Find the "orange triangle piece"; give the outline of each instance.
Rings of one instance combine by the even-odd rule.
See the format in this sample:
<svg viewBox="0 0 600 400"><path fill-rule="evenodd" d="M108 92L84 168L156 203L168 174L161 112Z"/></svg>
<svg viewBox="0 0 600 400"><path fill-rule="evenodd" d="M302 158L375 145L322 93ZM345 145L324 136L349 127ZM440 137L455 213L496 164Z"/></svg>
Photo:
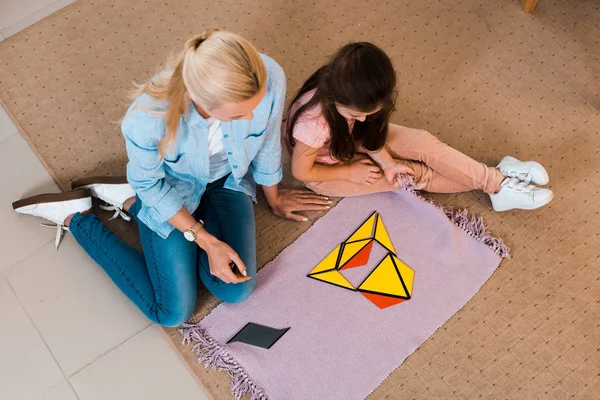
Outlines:
<svg viewBox="0 0 600 400"><path fill-rule="evenodd" d="M367 245L354 256L344 265L339 270L343 270L352 268L366 265L368 262L371 250L373 245L373 241L370 241L368 245Z"/></svg>
<svg viewBox="0 0 600 400"><path fill-rule="evenodd" d="M398 304L406 300L405 299L397 298L378 294L359 292L378 307L382 309Z"/></svg>

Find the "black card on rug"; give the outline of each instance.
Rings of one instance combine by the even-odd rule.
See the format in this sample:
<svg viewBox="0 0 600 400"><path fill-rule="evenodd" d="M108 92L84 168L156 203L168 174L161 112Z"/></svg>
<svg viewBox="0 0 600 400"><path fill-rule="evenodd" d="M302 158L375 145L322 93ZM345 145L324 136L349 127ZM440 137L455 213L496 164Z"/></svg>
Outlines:
<svg viewBox="0 0 600 400"><path fill-rule="evenodd" d="M227 342L228 344L234 342L240 342L263 348L268 349L280 339L290 328L277 329L251 322L246 325Z"/></svg>

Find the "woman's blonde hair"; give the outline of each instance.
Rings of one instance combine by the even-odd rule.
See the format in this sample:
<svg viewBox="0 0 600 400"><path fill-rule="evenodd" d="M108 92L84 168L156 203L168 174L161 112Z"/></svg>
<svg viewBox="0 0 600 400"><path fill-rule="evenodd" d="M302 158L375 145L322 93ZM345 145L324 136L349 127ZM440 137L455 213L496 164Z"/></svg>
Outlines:
<svg viewBox="0 0 600 400"><path fill-rule="evenodd" d="M254 97L264 87L267 77L266 68L256 48L249 42L237 34L212 29L195 36L188 40L181 54L170 61L168 67L147 83L138 86L132 97L147 93L158 101L168 101L168 108L164 111L166 128L166 135L158 144L159 153L163 155L170 145L175 141L181 116L188 112L191 100L206 111L217 108L226 102L238 103Z"/></svg>

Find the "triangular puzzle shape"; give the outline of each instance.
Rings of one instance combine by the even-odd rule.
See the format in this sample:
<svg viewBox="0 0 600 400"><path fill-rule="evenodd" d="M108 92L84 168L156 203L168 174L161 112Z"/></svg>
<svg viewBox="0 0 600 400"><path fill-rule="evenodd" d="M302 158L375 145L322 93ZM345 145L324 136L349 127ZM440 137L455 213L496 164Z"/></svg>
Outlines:
<svg viewBox="0 0 600 400"><path fill-rule="evenodd" d="M402 302L406 301L405 299L376 294L373 293L359 292L378 307L382 309L395 305Z"/></svg>
<svg viewBox="0 0 600 400"><path fill-rule="evenodd" d="M339 253L342 245L338 245L328 256L317 265L314 269L310 271L308 275L310 275L336 269L337 262L339 257Z"/></svg>
<svg viewBox="0 0 600 400"><path fill-rule="evenodd" d="M369 244L373 240L363 240L355 242L349 243L344 244L342 248L342 254L339 260L338 268L343 268L346 263L354 257Z"/></svg>
<svg viewBox="0 0 600 400"><path fill-rule="evenodd" d="M333 285L345 288L352 290L356 289L346 279L340 272L336 270L331 271L326 271L321 273L310 275L308 276L311 278L332 284Z"/></svg>
<svg viewBox="0 0 600 400"><path fill-rule="evenodd" d="M405 289L395 265L391 254L388 254L363 282L358 288L359 291L364 291L379 294L404 298L406 299L410 298L410 296Z"/></svg>
<svg viewBox="0 0 600 400"><path fill-rule="evenodd" d="M343 270L352 268L366 265L368 263L371 251L374 241L371 241L353 257L345 264L339 270Z"/></svg>
<svg viewBox="0 0 600 400"><path fill-rule="evenodd" d="M375 212L346 240L346 243L361 240L371 239L373 236L373 231L377 216L377 212Z"/></svg>
<svg viewBox="0 0 600 400"><path fill-rule="evenodd" d="M377 215L377 221L376 228L374 237L379 243L389 251L396 254L396 252L387 232L380 215Z"/></svg>
<svg viewBox="0 0 600 400"><path fill-rule="evenodd" d="M359 292L381 309L400 303L411 298L415 272L395 256L396 252L380 215L375 210L346 241L339 245L320 262L314 269L309 272L308 277L337 286ZM339 271L356 267L367 265L375 240L388 251L387 256L379 263L356 289L352 285Z"/></svg>

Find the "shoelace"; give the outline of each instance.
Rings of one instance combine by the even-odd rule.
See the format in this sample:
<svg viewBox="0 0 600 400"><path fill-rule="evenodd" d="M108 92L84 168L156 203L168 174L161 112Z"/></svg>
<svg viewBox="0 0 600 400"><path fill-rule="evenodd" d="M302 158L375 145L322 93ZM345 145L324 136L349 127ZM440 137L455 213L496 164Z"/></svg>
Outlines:
<svg viewBox="0 0 600 400"><path fill-rule="evenodd" d="M55 246L55 250L58 250L58 248L61 242L62 236L63 238L64 231L69 231L69 228L61 224L51 224L41 223L42 226L47 228L56 229Z"/></svg>
<svg viewBox="0 0 600 400"><path fill-rule="evenodd" d="M125 213L122 209L116 206L112 205L99 205L102 210L110 211L114 211L114 212L113 216L108 220L113 220L119 217L119 216L125 220L126 221L130 221L131 217Z"/></svg>
<svg viewBox="0 0 600 400"><path fill-rule="evenodd" d="M509 183L506 185L510 188L514 188L518 191L525 191L525 193L530 194L534 188L534 186L528 183L530 182L526 181L522 181L515 177L514 178L510 178Z"/></svg>
<svg viewBox="0 0 600 400"><path fill-rule="evenodd" d="M529 185L531 183L532 177L530 173L526 173L520 172L522 173L518 173L515 171L507 171L507 177L518 179L521 182L525 182L526 185Z"/></svg>

